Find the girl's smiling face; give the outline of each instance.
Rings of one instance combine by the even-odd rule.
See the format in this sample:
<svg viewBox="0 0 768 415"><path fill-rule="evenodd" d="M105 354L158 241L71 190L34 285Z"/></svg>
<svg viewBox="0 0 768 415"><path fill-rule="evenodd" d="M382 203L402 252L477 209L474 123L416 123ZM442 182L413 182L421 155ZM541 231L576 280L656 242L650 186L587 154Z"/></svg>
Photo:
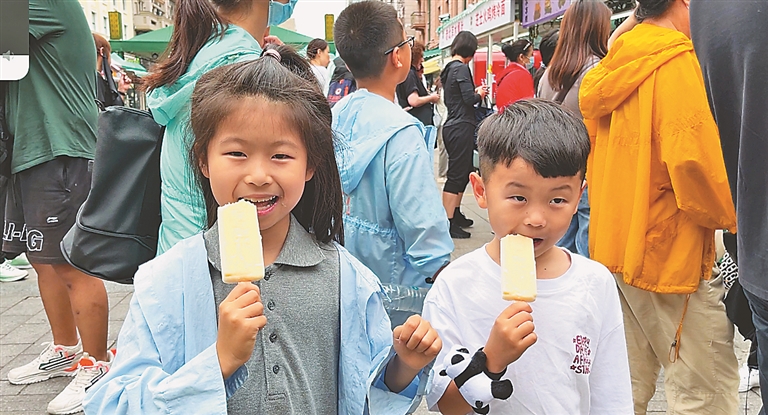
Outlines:
<svg viewBox="0 0 768 415"><path fill-rule="evenodd" d="M201 167L204 175L209 179L213 195L219 205L235 202L243 198L257 205L260 229L264 232L278 224L284 225L287 232L291 212L303 195L305 183L313 177L313 171L307 168L307 152L303 140L295 129L290 127L290 109L284 104L273 102L260 97L239 98L232 106L233 111L219 122L215 133L208 146L206 163Z"/></svg>

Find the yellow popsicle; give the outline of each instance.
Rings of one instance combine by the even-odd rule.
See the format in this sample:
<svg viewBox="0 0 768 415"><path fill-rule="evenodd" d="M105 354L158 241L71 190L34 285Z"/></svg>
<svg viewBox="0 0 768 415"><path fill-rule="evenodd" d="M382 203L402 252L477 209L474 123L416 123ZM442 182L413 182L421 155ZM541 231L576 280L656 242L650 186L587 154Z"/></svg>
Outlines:
<svg viewBox="0 0 768 415"><path fill-rule="evenodd" d="M535 300L537 291L535 257L534 253L533 240L527 237L519 235L508 235L501 239L501 243L502 293L503 299L509 301L522 301L531 302Z"/></svg>
<svg viewBox="0 0 768 415"><path fill-rule="evenodd" d="M261 280L264 276L264 264L261 237L259 228L257 208L254 204L244 200L218 207L218 226L223 283L235 283Z"/></svg>

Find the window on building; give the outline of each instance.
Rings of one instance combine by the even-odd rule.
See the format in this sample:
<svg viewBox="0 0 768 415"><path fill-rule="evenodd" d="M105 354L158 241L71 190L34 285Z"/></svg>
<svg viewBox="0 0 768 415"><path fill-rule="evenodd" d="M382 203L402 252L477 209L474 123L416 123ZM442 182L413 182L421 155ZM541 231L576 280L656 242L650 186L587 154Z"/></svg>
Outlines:
<svg viewBox="0 0 768 415"><path fill-rule="evenodd" d="M122 0L122 8L124 12L126 8L126 0Z"/></svg>
<svg viewBox="0 0 768 415"><path fill-rule="evenodd" d="M123 30L123 39L125 39L129 38L128 31L128 26L126 25L124 25Z"/></svg>
<svg viewBox="0 0 768 415"><path fill-rule="evenodd" d="M97 17L95 12L91 12L91 25L92 31L96 31L96 25Z"/></svg>
<svg viewBox="0 0 768 415"><path fill-rule="evenodd" d="M116 7L117 5L117 0L112 0L113 4L113 7Z"/></svg>
<svg viewBox="0 0 768 415"><path fill-rule="evenodd" d="M104 34L109 34L108 25L108 19L107 17L103 17L103 22Z"/></svg>

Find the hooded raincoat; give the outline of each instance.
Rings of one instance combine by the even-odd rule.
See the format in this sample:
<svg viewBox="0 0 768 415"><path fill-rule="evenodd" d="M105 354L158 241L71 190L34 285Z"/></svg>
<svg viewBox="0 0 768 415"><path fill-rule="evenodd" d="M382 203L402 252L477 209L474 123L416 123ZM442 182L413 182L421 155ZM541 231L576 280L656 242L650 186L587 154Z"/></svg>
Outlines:
<svg viewBox="0 0 768 415"><path fill-rule="evenodd" d="M584 118L596 121L597 127L587 168L591 214L589 241L591 257L607 266L613 273L622 273L626 284L652 292L682 294L695 292L701 279L709 279L714 261L714 229L736 230L736 220L722 155L717 128L709 108L701 71L690 40L680 32L647 24L640 24L631 31L621 36L606 57L584 77L579 94L580 107Z"/></svg>
<svg viewBox="0 0 768 415"><path fill-rule="evenodd" d="M424 126L396 104L364 89L344 98L333 107L333 128L341 140L336 152L345 200L344 210L345 245L353 255L374 272L383 283L427 287L425 279L429 278L450 261L450 255L454 247L448 231L448 222L434 178L430 155L427 149Z"/></svg>
<svg viewBox="0 0 768 415"><path fill-rule="evenodd" d="M227 415L227 400L248 378L247 366L241 366L229 379L223 380L216 351L217 321L215 302L204 239L201 233L178 243L166 253L141 266L135 277L134 293L127 316L119 335L118 352L108 373L89 390L84 402L85 414L222 414ZM429 367L421 372L405 390L398 394L388 391L383 382L383 370L394 355L390 323L382 303L383 290L375 276L340 246L336 245L340 257L341 345L339 360L338 406L334 413L349 415L375 414L388 415L405 414L418 405L426 386Z"/></svg>
<svg viewBox="0 0 768 415"><path fill-rule="evenodd" d="M161 202L161 212L162 220L159 232L158 254L163 253L176 243L201 231L208 222L202 194L195 182L194 172L189 162L189 154L194 138L189 127L191 97L197 81L203 74L215 68L229 64L258 58L261 53L261 46L246 30L230 23L222 36L214 37L206 43L191 62L186 72L175 83L163 86L151 91L147 97L147 103L156 122L166 127L161 150L160 170L162 183Z"/></svg>

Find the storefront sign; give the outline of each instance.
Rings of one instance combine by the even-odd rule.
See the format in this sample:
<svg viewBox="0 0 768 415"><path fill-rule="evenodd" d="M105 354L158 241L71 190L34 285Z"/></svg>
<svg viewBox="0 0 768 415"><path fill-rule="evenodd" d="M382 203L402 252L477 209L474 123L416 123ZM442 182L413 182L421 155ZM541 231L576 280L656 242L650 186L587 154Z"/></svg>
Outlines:
<svg viewBox="0 0 768 415"><path fill-rule="evenodd" d="M543 23L555 19L564 13L571 4L571 0L523 0L522 19L522 25L527 28L535 24Z"/></svg>
<svg viewBox="0 0 768 415"><path fill-rule="evenodd" d="M458 33L462 31L469 31L476 35L480 35L494 30L514 22L514 7L513 0L486 0L485 2L479 3L476 7L459 18L440 28L439 33L440 42L439 45L441 49L449 47Z"/></svg>

